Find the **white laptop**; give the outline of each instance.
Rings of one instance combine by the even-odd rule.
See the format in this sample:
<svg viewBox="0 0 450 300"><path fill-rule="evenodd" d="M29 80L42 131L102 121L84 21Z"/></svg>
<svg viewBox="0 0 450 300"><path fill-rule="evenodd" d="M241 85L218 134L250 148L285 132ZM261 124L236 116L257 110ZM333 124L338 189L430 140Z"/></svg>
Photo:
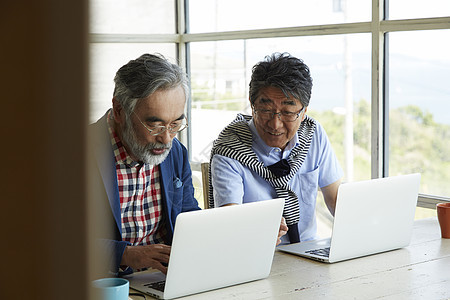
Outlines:
<svg viewBox="0 0 450 300"><path fill-rule="evenodd" d="M332 263L401 248L409 245L411 236L417 202L421 174L410 174L406 175L341 184L338 191L337 201L331 238L278 246L279 250L328 263Z"/></svg>
<svg viewBox="0 0 450 300"><path fill-rule="evenodd" d="M266 278L270 272L284 205L284 199L274 199L240 205L230 206L198 211L188 212L179 214L176 220L167 276L160 272L151 273L147 272L138 272L126 277L129 281L132 288L159 298L168 299L216 289L259 279ZM160 282L165 280L164 287Z"/></svg>

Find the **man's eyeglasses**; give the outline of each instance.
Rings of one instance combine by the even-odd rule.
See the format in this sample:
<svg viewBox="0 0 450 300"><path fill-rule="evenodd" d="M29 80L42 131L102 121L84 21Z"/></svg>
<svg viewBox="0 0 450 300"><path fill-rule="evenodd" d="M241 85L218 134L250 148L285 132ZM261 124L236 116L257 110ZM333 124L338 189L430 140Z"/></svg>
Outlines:
<svg viewBox="0 0 450 300"><path fill-rule="evenodd" d="M161 134L168 130L170 134L175 134L187 128L188 126L186 117L180 120L175 121L171 124L168 126L149 126L144 124L140 119L137 114L133 111L133 112L136 116L140 122L149 132L152 136L156 136Z"/></svg>
<svg viewBox="0 0 450 300"><path fill-rule="evenodd" d="M305 107L304 107L298 112L291 112L283 111L276 113L271 110L259 109L257 109L253 107L254 111L258 117L259 117L263 120L272 120L274 116L274 115L278 115L279 120L283 122L292 122L296 121L302 112L304 111Z"/></svg>

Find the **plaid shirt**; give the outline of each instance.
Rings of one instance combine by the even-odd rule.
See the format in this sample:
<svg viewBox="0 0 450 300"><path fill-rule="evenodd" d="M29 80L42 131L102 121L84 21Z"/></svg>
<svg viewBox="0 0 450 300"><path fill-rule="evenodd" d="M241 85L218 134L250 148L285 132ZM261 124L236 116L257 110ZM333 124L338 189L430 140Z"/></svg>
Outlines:
<svg viewBox="0 0 450 300"><path fill-rule="evenodd" d="M142 245L163 243L166 232L162 217L161 194L159 172L159 166L154 166L133 161L127 152L112 126L108 118L108 126L115 158L120 200L122 228L122 240L129 242L133 245Z"/></svg>

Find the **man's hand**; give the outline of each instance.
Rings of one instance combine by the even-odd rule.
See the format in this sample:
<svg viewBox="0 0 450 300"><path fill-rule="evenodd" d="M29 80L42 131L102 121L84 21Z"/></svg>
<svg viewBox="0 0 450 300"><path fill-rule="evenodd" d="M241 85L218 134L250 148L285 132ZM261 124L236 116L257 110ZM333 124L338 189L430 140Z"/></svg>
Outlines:
<svg viewBox="0 0 450 300"><path fill-rule="evenodd" d="M284 217L282 217L279 231L278 236L277 244L275 245L279 245L281 242L281 237L287 233L288 229L286 222Z"/></svg>
<svg viewBox="0 0 450 300"><path fill-rule="evenodd" d="M125 265L134 268L132 269L152 268L157 269L166 274L167 272L167 267L162 264L167 264L169 261L171 247L167 245L161 244L151 244L153 245L135 246L127 246L122 257L121 265Z"/></svg>

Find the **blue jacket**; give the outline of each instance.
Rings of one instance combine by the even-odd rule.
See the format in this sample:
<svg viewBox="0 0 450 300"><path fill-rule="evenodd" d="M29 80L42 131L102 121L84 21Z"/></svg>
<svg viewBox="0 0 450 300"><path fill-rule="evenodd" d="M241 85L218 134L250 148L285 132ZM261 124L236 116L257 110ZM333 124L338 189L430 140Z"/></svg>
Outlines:
<svg viewBox="0 0 450 300"><path fill-rule="evenodd" d="M177 215L182 212L195 210L199 210L198 202L194 197L194 190L191 178L192 174L188 158L187 149L174 137L172 148L168 156L160 165L160 180L163 211L166 222L168 236L167 239L170 245L173 237L173 231ZM113 239L107 238L102 240L103 246L110 256L112 273L117 274L124 250L128 243L122 240L121 235L121 220L120 201L114 155L110 139L107 123L108 111L104 116L95 123L90 126L90 132L94 154L100 176L106 192L114 221Z"/></svg>

